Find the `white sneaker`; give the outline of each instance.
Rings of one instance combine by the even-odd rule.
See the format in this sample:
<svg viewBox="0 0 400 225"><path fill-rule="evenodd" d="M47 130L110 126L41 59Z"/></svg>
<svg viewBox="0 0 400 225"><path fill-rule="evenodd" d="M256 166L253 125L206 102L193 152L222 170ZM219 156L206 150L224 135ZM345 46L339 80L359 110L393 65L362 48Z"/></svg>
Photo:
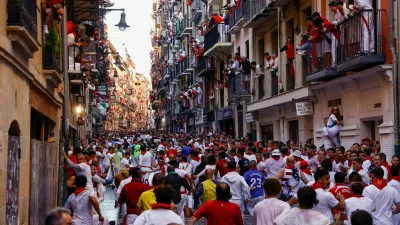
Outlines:
<svg viewBox="0 0 400 225"><path fill-rule="evenodd" d="M43 32L44 34L48 34L49 33L48 26L47 25L43 25Z"/></svg>

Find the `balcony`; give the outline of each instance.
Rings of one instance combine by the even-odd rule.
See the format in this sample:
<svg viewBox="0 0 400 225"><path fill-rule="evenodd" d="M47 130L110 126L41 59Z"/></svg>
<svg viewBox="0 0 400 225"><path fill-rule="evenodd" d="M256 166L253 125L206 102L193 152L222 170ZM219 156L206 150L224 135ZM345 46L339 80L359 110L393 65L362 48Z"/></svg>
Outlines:
<svg viewBox="0 0 400 225"><path fill-rule="evenodd" d="M180 22L181 35L180 33L181 38L186 36L187 37L191 35L193 30L192 23L190 19L188 14L186 14L182 20Z"/></svg>
<svg viewBox="0 0 400 225"><path fill-rule="evenodd" d="M7 30L8 36L12 42L14 48L16 48L16 52L20 53L23 57L33 58L33 54L39 50L39 45L37 39L37 16L36 3L35 1L27 0L13 1L9 0L7 6Z"/></svg>
<svg viewBox="0 0 400 225"><path fill-rule="evenodd" d="M198 59L196 71L197 71L197 76L199 77L203 77L207 75L207 74L214 73L215 69L213 65L212 64L212 59L211 57L207 57L203 55Z"/></svg>
<svg viewBox="0 0 400 225"><path fill-rule="evenodd" d="M330 80L337 77L344 75L343 73L338 73L336 69L336 55L331 53L336 51L334 46L330 46L334 43L336 44L338 42L331 42L337 40L336 36L331 32L326 32L322 38L313 42L309 42L309 50L304 50L308 53L302 57L307 62L305 63L307 72L306 81L308 82L323 81Z"/></svg>
<svg viewBox="0 0 400 225"><path fill-rule="evenodd" d="M192 63L193 58L189 56L186 56L183 62L184 64L184 69L183 74L186 75L190 75L194 70L194 68L190 65L192 65L191 61Z"/></svg>
<svg viewBox="0 0 400 225"><path fill-rule="evenodd" d="M233 101L239 101L242 99L250 99L251 97L250 82L250 74L247 75L242 73L240 73L228 79L228 101L232 102Z"/></svg>
<svg viewBox="0 0 400 225"><path fill-rule="evenodd" d="M273 17L277 15L277 11L275 7L271 7L272 0L249 0L249 7L247 8L248 12L245 17L245 22L243 26L245 28L253 28L257 27L266 23L268 19Z"/></svg>
<svg viewBox="0 0 400 225"><path fill-rule="evenodd" d="M385 63L386 59L386 55L383 51L386 39L382 34L382 27L387 26L387 21L384 23L381 16L383 10L365 10L342 22L338 27L340 28L340 38L337 55L337 72L346 72L348 71L355 72L363 70Z"/></svg>
<svg viewBox="0 0 400 225"><path fill-rule="evenodd" d="M193 22L198 21L201 17L203 10L203 5L201 0L194 0L194 2L192 2L191 9L191 22Z"/></svg>
<svg viewBox="0 0 400 225"><path fill-rule="evenodd" d="M62 81L61 72L62 74L62 68L61 64L62 58L62 41L60 36L58 32L59 23L57 19L57 15L55 11L54 7L52 7L51 15L52 15L51 21L52 25L49 29L48 33L44 35L42 43L43 43L43 74L45 75L46 79L53 83L56 88Z"/></svg>
<svg viewBox="0 0 400 225"><path fill-rule="evenodd" d="M248 13L248 11L249 1L244 1L242 6L239 8L237 8L233 9L232 15L229 18L229 31L228 29L229 34L235 34L239 33L245 21L244 18L246 13Z"/></svg>
<svg viewBox="0 0 400 225"><path fill-rule="evenodd" d="M292 0L274 0L274 6L277 7L283 7L290 3Z"/></svg>
<svg viewBox="0 0 400 225"><path fill-rule="evenodd" d="M230 39L230 35L228 32L228 26L224 24L218 24L211 28L209 32L205 34L204 40L204 56L212 56L220 60L223 60L224 56L224 55L228 55L232 54L233 43L232 43Z"/></svg>

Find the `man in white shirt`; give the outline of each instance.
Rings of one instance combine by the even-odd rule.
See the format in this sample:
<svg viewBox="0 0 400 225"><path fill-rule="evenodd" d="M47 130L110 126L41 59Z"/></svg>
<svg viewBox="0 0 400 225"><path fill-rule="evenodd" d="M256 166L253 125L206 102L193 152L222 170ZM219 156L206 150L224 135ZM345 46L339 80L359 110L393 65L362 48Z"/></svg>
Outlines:
<svg viewBox="0 0 400 225"><path fill-rule="evenodd" d="M286 166L286 162L281 158L281 154L279 150L277 149L276 149L272 151L271 158L270 158L265 161L264 168L265 168L264 170L267 177L268 178L276 178L278 171Z"/></svg>
<svg viewBox="0 0 400 225"><path fill-rule="evenodd" d="M75 171L77 177L78 176L85 176L87 181L86 188L93 196L96 196L96 192L94 190L93 186L91 169L89 165L88 165L86 161L86 157L82 154L79 154L76 156L77 160L77 164L73 163L67 156L65 152L64 153L64 157L68 166Z"/></svg>
<svg viewBox="0 0 400 225"><path fill-rule="evenodd" d="M368 185L370 184L369 177L366 171L363 170L362 165L362 160L359 158L354 158L352 162L352 169L351 167L348 171L348 176L353 172L357 172L361 177L363 181L364 184Z"/></svg>
<svg viewBox="0 0 400 225"><path fill-rule="evenodd" d="M392 215L400 212L400 195L397 190L390 186L386 185L386 180L383 179L384 173L383 169L381 167L377 167L372 170L371 175L373 180L372 184L364 189L363 194L364 197L368 197L373 200L376 208L372 213L373 223L375 225L383 225L392 224ZM396 206L396 209L392 210L393 204Z"/></svg>
<svg viewBox="0 0 400 225"><path fill-rule="evenodd" d="M310 166L310 168L311 172L315 172L319 166L318 155L316 153L316 147L315 145L311 145L307 147L307 151L308 159L309 157L308 163Z"/></svg>
<svg viewBox="0 0 400 225"><path fill-rule="evenodd" d="M140 148L141 151L138 158L138 164L143 175L142 179L145 181L147 181L149 177L149 172L151 172L152 164L154 162L154 158L153 158L151 153L147 151L146 146L142 145Z"/></svg>
<svg viewBox="0 0 400 225"><path fill-rule="evenodd" d="M129 152L125 152L124 157L125 158L121 159L121 168L125 168L129 169L131 167L130 158L130 154Z"/></svg>
<svg viewBox="0 0 400 225"><path fill-rule="evenodd" d="M371 199L367 197L363 197L362 194L364 187L363 183L355 182L351 184L350 188L352 193L351 197L345 200L346 206L346 212L347 218L351 218L352 213L357 210L364 210L370 213L370 215L375 208L375 206L372 200ZM351 225L351 223L350 219L349 219L347 224Z"/></svg>
<svg viewBox="0 0 400 225"><path fill-rule="evenodd" d="M73 219L72 224L93 224L93 218L92 209L94 208L98 215L100 221L105 221L100 211L100 208L96 196L92 195L91 191L87 190L85 187L87 183L92 183L92 180L87 180L86 176L82 175L75 176L75 184L77 188L74 193L70 195L65 205L65 208L70 209L73 214Z"/></svg>
<svg viewBox="0 0 400 225"><path fill-rule="evenodd" d="M387 181L388 181L388 171L386 167L384 166L383 165L383 160L381 155L380 154L376 154L373 158L373 160L374 168L381 167L384 172L383 178Z"/></svg>
<svg viewBox="0 0 400 225"><path fill-rule="evenodd" d="M317 198L318 202L315 206L314 209L324 215L328 217L331 222L333 219L332 210L333 208L337 209L341 211L345 210L345 200L343 195L339 193L336 198L331 193L324 190L329 189L330 183L330 176L328 171L323 169L319 169L314 173L315 182L311 186L317 194ZM298 203L298 199L297 194L287 202L292 206Z"/></svg>

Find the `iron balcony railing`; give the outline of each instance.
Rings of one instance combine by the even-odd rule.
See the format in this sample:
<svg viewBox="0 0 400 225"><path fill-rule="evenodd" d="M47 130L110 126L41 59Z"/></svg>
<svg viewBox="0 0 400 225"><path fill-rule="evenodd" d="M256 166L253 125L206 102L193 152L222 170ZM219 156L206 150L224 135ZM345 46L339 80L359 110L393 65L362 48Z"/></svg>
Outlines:
<svg viewBox="0 0 400 225"><path fill-rule="evenodd" d="M52 69L60 73L62 69L61 65L62 51L62 41L61 36L60 36L58 31L59 23L57 19L57 14L53 6L51 8L51 27L48 28L48 33L43 36L43 69Z"/></svg>
<svg viewBox="0 0 400 225"><path fill-rule="evenodd" d="M36 1L30 0L8 0L7 9L7 25L12 26L22 26L27 30L34 40L37 40L37 16Z"/></svg>
<svg viewBox="0 0 400 225"><path fill-rule="evenodd" d="M203 55L199 57L197 64L197 69L196 67L197 73L199 73L204 70L206 69L210 69L213 68L212 62L211 58Z"/></svg>
<svg viewBox="0 0 400 225"><path fill-rule="evenodd" d="M250 85L250 74L239 73L235 75L235 76L228 79L228 99L234 98L240 95L247 95L251 94Z"/></svg>
<svg viewBox="0 0 400 225"><path fill-rule="evenodd" d="M326 32L317 39L310 41L306 42L303 46L300 47L298 52L306 59L307 74L309 75L327 69L336 67L336 51L338 43L337 36L334 32ZM288 73L290 68L288 66Z"/></svg>
<svg viewBox="0 0 400 225"><path fill-rule="evenodd" d="M243 5L242 5L239 7L232 10L232 14L230 15L229 22L229 29L233 28L244 16L247 12L248 14L248 1L243 1Z"/></svg>
<svg viewBox="0 0 400 225"><path fill-rule="evenodd" d="M246 21L253 18L255 16L262 13L262 11L270 2L270 0L249 0L248 3L247 12L248 12L246 16L245 17L245 21Z"/></svg>
<svg viewBox="0 0 400 225"><path fill-rule="evenodd" d="M180 22L181 26L180 24L181 34L186 28L191 27L191 22L187 13Z"/></svg>
<svg viewBox="0 0 400 225"><path fill-rule="evenodd" d="M383 45L385 40L382 35L382 29L383 25L381 17L383 10L364 10L349 18L344 21L337 26L340 30L340 39L338 49L337 59L337 63L339 64L361 55L378 55L383 53Z"/></svg>
<svg viewBox="0 0 400 225"><path fill-rule="evenodd" d="M229 27L227 25L223 24L216 24L218 25L214 25L209 32L206 33L204 37L204 52L206 52L214 46L215 44L220 43L230 42L230 34L229 36L228 31Z"/></svg>

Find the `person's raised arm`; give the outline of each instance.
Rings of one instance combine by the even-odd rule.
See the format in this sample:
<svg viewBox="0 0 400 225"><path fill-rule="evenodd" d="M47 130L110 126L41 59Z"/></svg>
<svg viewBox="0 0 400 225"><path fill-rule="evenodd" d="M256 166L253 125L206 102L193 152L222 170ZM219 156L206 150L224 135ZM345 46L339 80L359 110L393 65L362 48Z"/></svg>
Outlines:
<svg viewBox="0 0 400 225"><path fill-rule="evenodd" d="M92 203L93 207L98 215L99 215L99 221L102 221L100 222L104 221L104 219L101 213L100 209L99 204L96 197L95 196L91 196L90 199Z"/></svg>

